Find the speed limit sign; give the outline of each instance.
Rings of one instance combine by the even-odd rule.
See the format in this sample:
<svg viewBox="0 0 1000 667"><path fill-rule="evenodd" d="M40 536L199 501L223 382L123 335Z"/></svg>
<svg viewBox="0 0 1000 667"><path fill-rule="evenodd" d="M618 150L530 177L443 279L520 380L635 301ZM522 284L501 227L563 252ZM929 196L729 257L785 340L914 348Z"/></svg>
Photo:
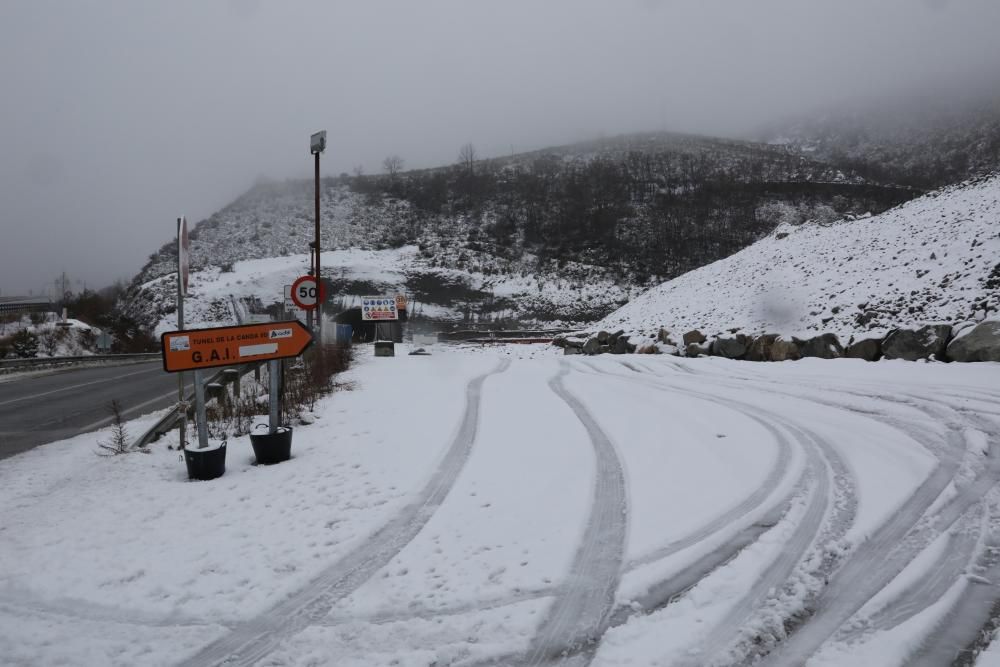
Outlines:
<svg viewBox="0 0 1000 667"><path fill-rule="evenodd" d="M317 308L317 303L322 301L324 298L322 283L318 287L315 277L306 275L299 278L292 284L291 291L291 297L294 303L300 308L307 310L311 310Z"/></svg>

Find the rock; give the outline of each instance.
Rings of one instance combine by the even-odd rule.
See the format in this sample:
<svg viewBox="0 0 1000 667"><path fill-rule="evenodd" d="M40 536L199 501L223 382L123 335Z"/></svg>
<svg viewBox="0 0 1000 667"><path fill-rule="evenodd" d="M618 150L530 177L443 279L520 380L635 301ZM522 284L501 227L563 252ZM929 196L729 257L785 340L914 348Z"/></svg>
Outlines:
<svg viewBox="0 0 1000 667"><path fill-rule="evenodd" d="M591 355L597 354L601 345L599 341L599 334L597 335L593 335L589 337L582 347L582 351L584 354Z"/></svg>
<svg viewBox="0 0 1000 667"><path fill-rule="evenodd" d="M609 345L601 345L598 349L598 354L604 354L609 353L611 349Z"/></svg>
<svg viewBox="0 0 1000 667"><path fill-rule="evenodd" d="M611 334L610 333L606 342L609 345L613 348L615 345L618 339L624 335L624 330L619 330ZM629 336L623 336L627 339Z"/></svg>
<svg viewBox="0 0 1000 667"><path fill-rule="evenodd" d="M597 333L597 339L600 344L606 344L610 334L606 331L602 330Z"/></svg>
<svg viewBox="0 0 1000 667"><path fill-rule="evenodd" d="M778 334L764 334L754 339L749 345L745 357L748 361L766 361L770 360L770 351L774 341L778 338Z"/></svg>
<svg viewBox="0 0 1000 667"><path fill-rule="evenodd" d="M658 346L654 343L647 343L637 347L636 352L638 354L660 354L661 352Z"/></svg>
<svg viewBox="0 0 1000 667"><path fill-rule="evenodd" d="M560 334L553 338L552 344L558 347L565 348L569 347L580 348L584 345L586 338L581 338L577 335L573 334Z"/></svg>
<svg viewBox="0 0 1000 667"><path fill-rule="evenodd" d="M695 357L708 354L710 349L698 343L693 342L688 344L685 349L687 357Z"/></svg>
<svg viewBox="0 0 1000 667"><path fill-rule="evenodd" d="M915 331L904 329L896 329L890 332L882 342L882 351L885 359L901 359L912 361L933 357L940 360L944 359L945 348L952 328L948 325L926 325Z"/></svg>
<svg viewBox="0 0 1000 667"><path fill-rule="evenodd" d="M835 335L831 333L826 333L814 337L804 341L798 341L800 353L803 358L808 357L812 357L824 359L832 359L844 356L844 351L843 347Z"/></svg>
<svg viewBox="0 0 1000 667"><path fill-rule="evenodd" d="M693 343L700 344L704 343L706 339L705 335L698 330L693 330L683 334L683 343L685 347Z"/></svg>
<svg viewBox="0 0 1000 667"><path fill-rule="evenodd" d="M712 355L732 359L740 359L746 354L747 348L747 337L741 334L730 338L717 338L711 343L710 350Z"/></svg>
<svg viewBox="0 0 1000 667"><path fill-rule="evenodd" d="M881 356L881 339L862 339L849 345L846 350L844 356L848 358L862 359L866 361L877 361Z"/></svg>
<svg viewBox="0 0 1000 667"><path fill-rule="evenodd" d="M614 343L611 347L610 353L614 354L624 354L629 353L629 349L628 336L620 335L614 339Z"/></svg>
<svg viewBox="0 0 1000 667"><path fill-rule="evenodd" d="M568 346L563 348L564 355L578 355L583 354L582 348L576 347L572 347Z"/></svg>
<svg viewBox="0 0 1000 667"><path fill-rule="evenodd" d="M946 353L948 359L961 362L1000 361L1000 319L982 322L961 332L948 344Z"/></svg>
<svg viewBox="0 0 1000 667"><path fill-rule="evenodd" d="M794 339L790 340L779 337L772 343L770 350L770 361L790 361L800 359L802 355L798 344Z"/></svg>
<svg viewBox="0 0 1000 667"><path fill-rule="evenodd" d="M660 328L657 334L656 340L660 343L667 345L676 346L675 342L670 338L670 334L665 328Z"/></svg>

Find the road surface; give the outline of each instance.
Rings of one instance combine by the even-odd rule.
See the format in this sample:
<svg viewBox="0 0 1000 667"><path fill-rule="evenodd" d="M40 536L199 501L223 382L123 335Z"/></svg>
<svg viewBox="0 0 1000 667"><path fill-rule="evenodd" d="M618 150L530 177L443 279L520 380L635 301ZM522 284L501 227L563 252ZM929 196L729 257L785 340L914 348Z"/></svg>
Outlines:
<svg viewBox="0 0 1000 667"><path fill-rule="evenodd" d="M112 422L108 407L112 400L118 400L126 419L167 407L177 399L177 377L164 372L159 360L154 362L70 369L35 375L21 376L7 380L0 375L0 460L40 445L95 430Z"/></svg>

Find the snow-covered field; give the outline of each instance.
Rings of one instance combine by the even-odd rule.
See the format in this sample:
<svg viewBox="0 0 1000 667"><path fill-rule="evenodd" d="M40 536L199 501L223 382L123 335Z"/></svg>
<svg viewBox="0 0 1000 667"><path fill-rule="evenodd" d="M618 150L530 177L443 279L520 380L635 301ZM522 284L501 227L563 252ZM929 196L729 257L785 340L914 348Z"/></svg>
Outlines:
<svg viewBox="0 0 1000 667"><path fill-rule="evenodd" d="M766 665L938 665L991 632L985 624L1000 593L1000 365L805 360L785 365L651 356L557 357L550 346L431 347L432 356L369 357L364 352L346 378L356 385L322 401L316 423L295 430L292 461L256 467L246 438L230 440L226 476L210 482L190 482L168 438L143 453L104 459L92 453L103 432L44 446L0 463L0 661L14 665L354 665L735 665L759 658ZM129 424L136 433L155 416Z"/></svg>
<svg viewBox="0 0 1000 667"><path fill-rule="evenodd" d="M416 246L404 246L396 249L367 250L354 248L324 252L321 258L324 275L344 287L343 307L359 306L362 296L370 294L409 294L411 312L416 316L437 320L462 320L466 303L478 304L483 300L510 304L510 310L497 312L513 317L524 316L532 312L548 312L554 317L572 318L575 314L597 308L606 312L640 291L598 276L575 280L544 275L492 272L431 266ZM189 294L184 308L187 328L219 326L235 322L232 302L246 299L259 299L264 306L283 302L284 287L309 271L308 254L234 261L231 270L223 272L218 266L209 266L191 274ZM173 304L176 273L150 280L138 288L169 304ZM176 315L172 310L160 318L154 329L156 335L176 328ZM577 265L578 271L585 272L588 267ZM477 304L473 310L478 314L481 308ZM574 268L572 261L565 272Z"/></svg>
<svg viewBox="0 0 1000 667"><path fill-rule="evenodd" d="M806 338L822 332L836 333L845 343L852 334L883 335L893 327L931 323L953 324L1000 311L1000 175L967 184L950 187L902 205L879 216L824 224L782 225L766 238L727 258L695 270L652 289L605 318L595 329L653 332L661 327L681 332L696 328L711 336L735 329L747 334L778 333Z"/></svg>

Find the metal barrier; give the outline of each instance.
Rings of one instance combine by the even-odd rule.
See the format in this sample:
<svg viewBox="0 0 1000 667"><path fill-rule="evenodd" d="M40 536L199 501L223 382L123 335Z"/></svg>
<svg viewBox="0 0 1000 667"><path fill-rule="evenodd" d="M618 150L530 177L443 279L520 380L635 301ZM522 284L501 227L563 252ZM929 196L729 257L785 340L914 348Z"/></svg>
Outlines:
<svg viewBox="0 0 1000 667"><path fill-rule="evenodd" d="M181 416L176 405L143 434L133 442L133 447L143 447L153 442L166 433L176 427ZM222 368L213 375L203 381L205 385L214 384L224 385L228 382L240 382L243 376L264 365L263 362L244 364L234 368ZM186 411L189 418L194 419L195 405L194 389L184 398L188 407ZM237 370L239 374L232 374L233 370Z"/></svg>
<svg viewBox="0 0 1000 667"><path fill-rule="evenodd" d="M132 363L158 360L162 358L162 354L158 353L117 354L61 357L40 358L8 359L0 360L0 374L17 370L31 370L62 366L107 363L111 362Z"/></svg>

